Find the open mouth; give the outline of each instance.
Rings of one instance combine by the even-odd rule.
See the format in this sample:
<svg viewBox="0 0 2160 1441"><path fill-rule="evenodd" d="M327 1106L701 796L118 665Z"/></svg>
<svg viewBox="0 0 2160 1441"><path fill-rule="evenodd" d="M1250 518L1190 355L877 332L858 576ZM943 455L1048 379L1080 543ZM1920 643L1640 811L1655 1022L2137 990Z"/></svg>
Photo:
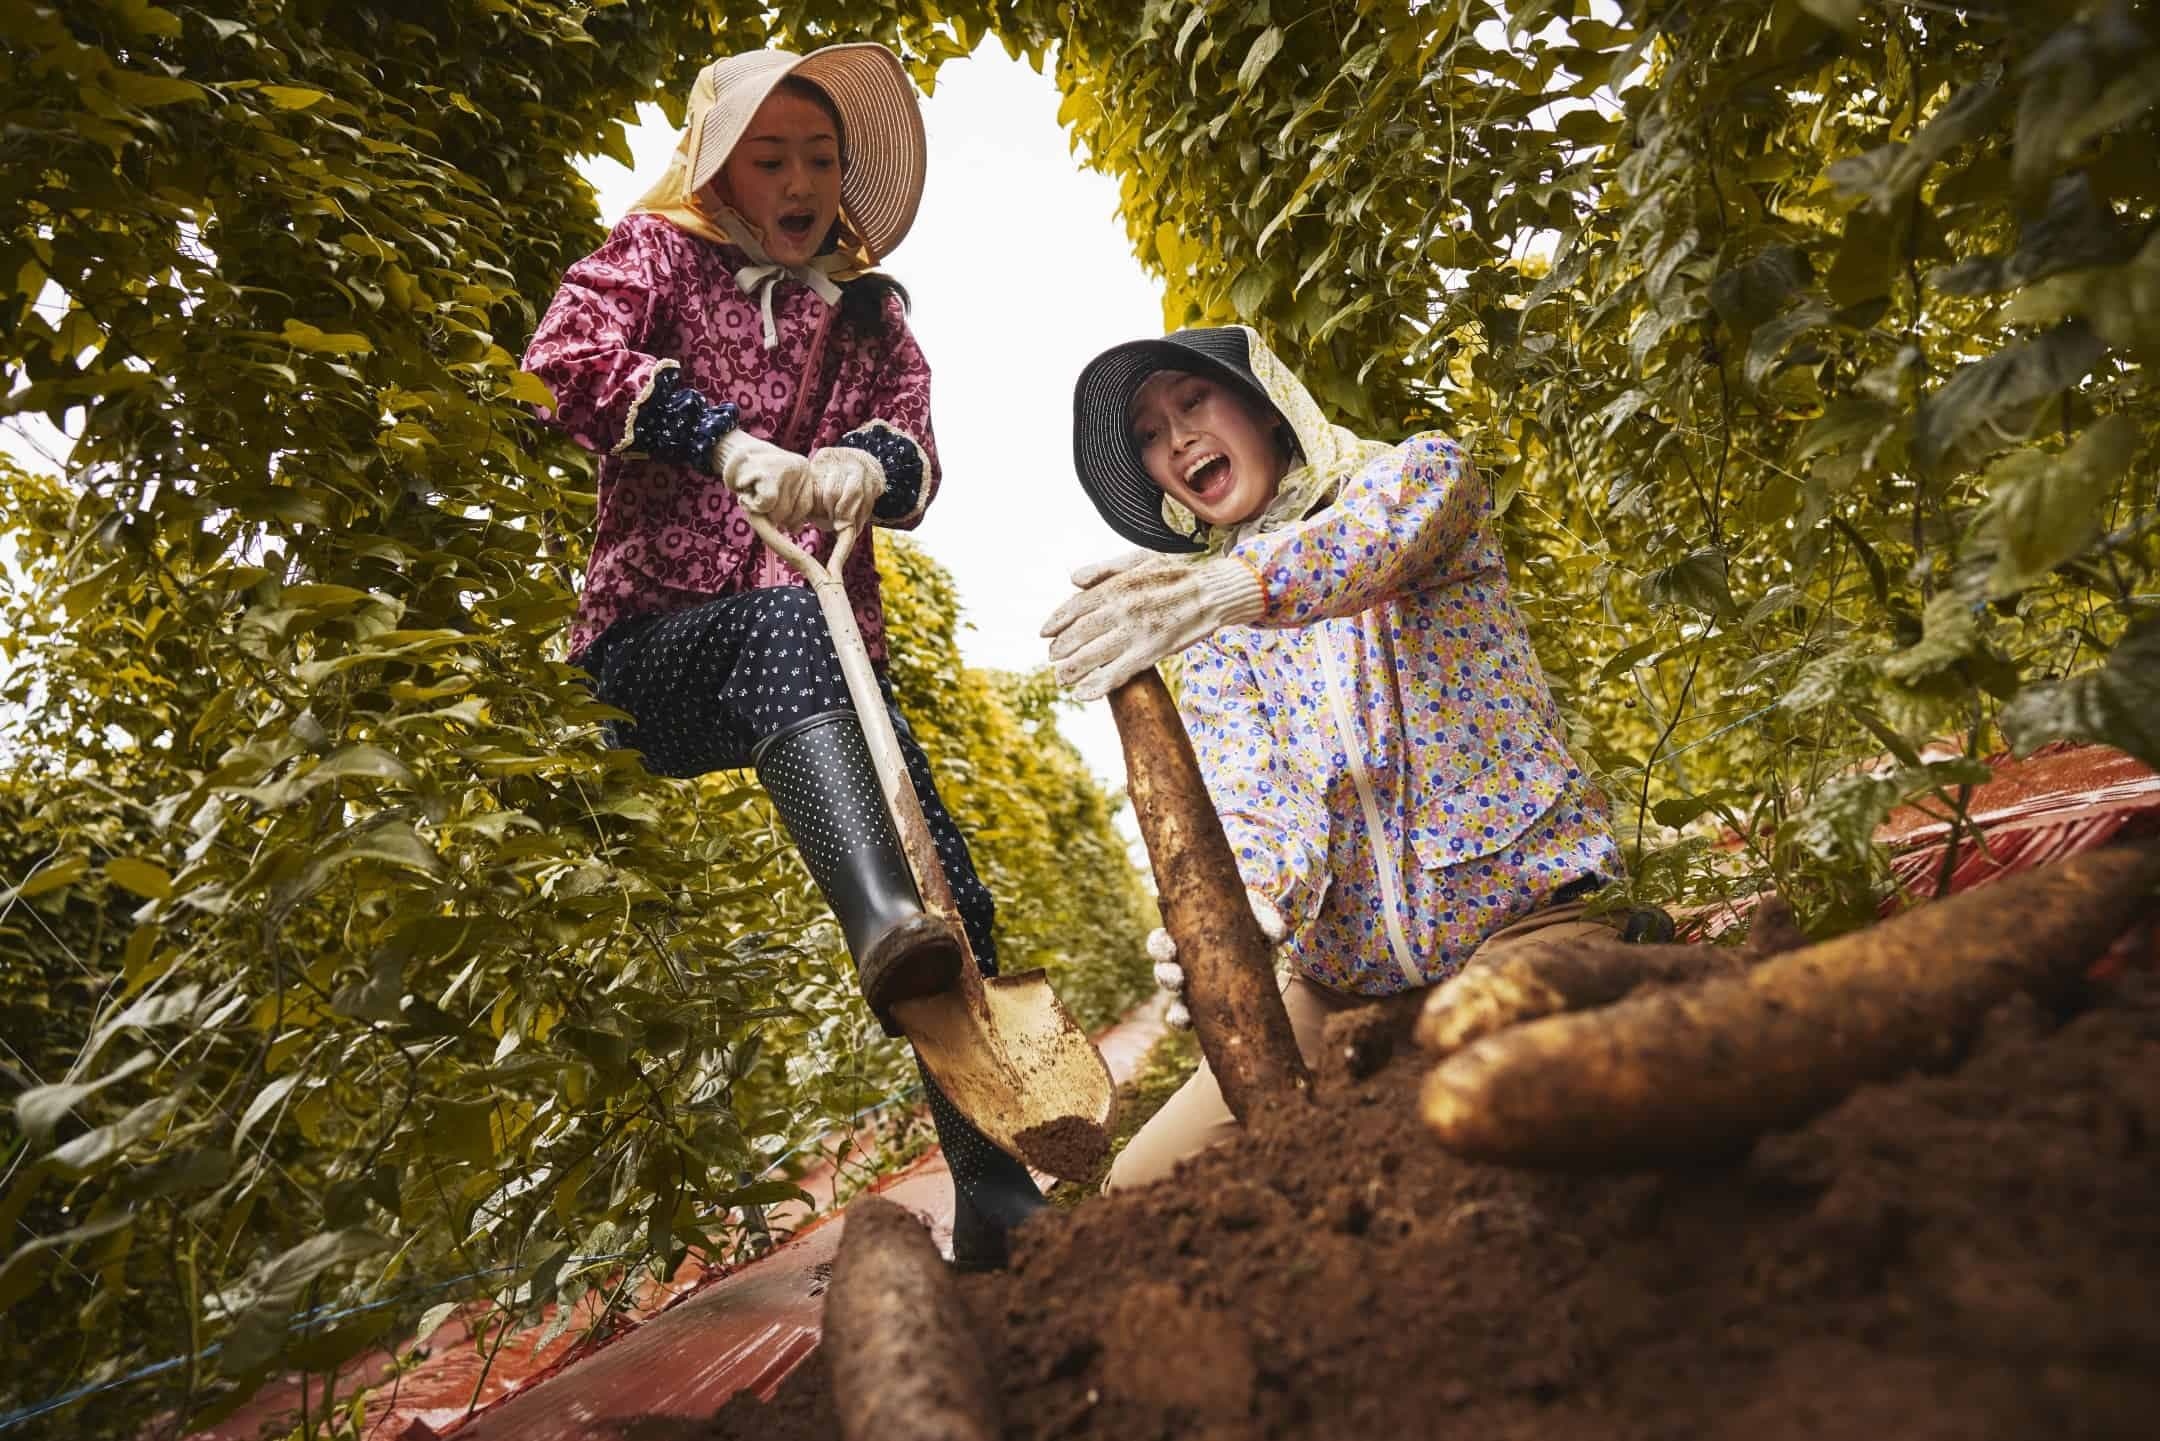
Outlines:
<svg viewBox="0 0 2160 1441"><path fill-rule="evenodd" d="M1231 464L1226 456L1215 454L1205 458L1185 473L1185 484L1197 498L1205 500L1214 498L1229 487L1231 476Z"/></svg>
<svg viewBox="0 0 2160 1441"><path fill-rule="evenodd" d="M809 237L815 224L815 215L811 212L792 212L780 216L777 223L780 230L789 237L799 240Z"/></svg>

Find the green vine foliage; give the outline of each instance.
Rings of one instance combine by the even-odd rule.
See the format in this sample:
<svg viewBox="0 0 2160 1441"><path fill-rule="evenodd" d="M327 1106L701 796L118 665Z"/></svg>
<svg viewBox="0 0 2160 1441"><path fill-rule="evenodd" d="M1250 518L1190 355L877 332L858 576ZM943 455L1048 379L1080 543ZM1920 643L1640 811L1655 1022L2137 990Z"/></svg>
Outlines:
<svg viewBox="0 0 2160 1441"><path fill-rule="evenodd" d="M9 598L11 698L27 709L0 792L0 997L19 1097L0 1195L5 1406L183 1354L188 1364L59 1414L63 1434L107 1434L160 1409L212 1414L277 1367L327 1370L415 1311L414 1288L478 1272L511 1321L735 1234L725 1208L776 1195L764 1158L904 1079L893 1052L865 1032L809 892L741 778L663 785L597 743L601 717L558 656L592 499L590 463L524 418L536 390L511 359L565 264L599 239L575 156L623 152L620 122L728 49L872 37L897 46L923 84L988 36L1056 71L1075 148L1119 180L1134 248L1167 283L1166 323L1252 322L1348 422L1382 437L1439 426L1470 443L1506 506L1517 586L1580 753L1613 792L1643 895L1698 904L1775 881L1819 931L1857 923L1890 888L1872 829L1901 800L1958 818L1991 750L2094 738L2160 761L2152 439L2157 415L2141 368L2159 343L2160 19L2140 0L1920 5L1874 0L1524 0L798 3L329 5L318 0L4 0L0 255L9 410L80 426L64 478L0 474L21 583ZM1143 910L1039 679L969 674L952 651L950 588L919 556L891 547L902 687L1006 906L1008 964L1044 959L1093 1016L1129 997ZM315 1307L399 1303L294 1328Z"/></svg>
<svg viewBox="0 0 2160 1441"><path fill-rule="evenodd" d="M1381 436L1441 426L1470 443L1508 510L1517 588L1583 754L1614 793L1645 896L1698 903L1775 880L1820 930L1859 922L1889 885L1871 831L1902 800L1960 821L1983 754L2058 739L2100 740L2160 762L2160 598L2154 594L2154 404L2142 367L2160 343L2155 100L2160 98L2160 25L2149 3L2019 0L1954 8L1856 0L1748 0L1596 7L1583 3L1169 4L1148 5L1139 35L1080 35L1061 57L1067 116L1092 159L1119 174L1134 244L1170 281L1166 321L1255 323L1345 417Z"/></svg>
<svg viewBox="0 0 2160 1441"><path fill-rule="evenodd" d="M0 999L12 1120L0 1148L0 1414L177 1357L181 1364L35 1419L19 1434L127 1435L153 1414L214 1418L283 1369L326 1374L444 1298L493 1297L492 1347L518 1323L588 1324L690 1248L733 1256L745 1208L795 1194L782 1154L914 1084L912 1065L864 1016L838 936L748 776L665 783L600 742L601 709L560 655L594 498L590 459L533 423L524 406L546 395L513 359L566 264L602 238L577 156L624 152L620 122L643 100L674 97L711 54L766 43L759 6L436 4L5 2L0 256L8 415L45 417L79 434L60 477L1 469L8 778L0 787ZM1103 1023L1143 994L1149 902L1109 822L1113 806L1070 750L1040 692L961 665L951 583L906 543L887 544L899 687L1000 896L1007 965L1043 964L1085 1023ZM319 1386L303 1431L350 1429L349 1399Z"/></svg>

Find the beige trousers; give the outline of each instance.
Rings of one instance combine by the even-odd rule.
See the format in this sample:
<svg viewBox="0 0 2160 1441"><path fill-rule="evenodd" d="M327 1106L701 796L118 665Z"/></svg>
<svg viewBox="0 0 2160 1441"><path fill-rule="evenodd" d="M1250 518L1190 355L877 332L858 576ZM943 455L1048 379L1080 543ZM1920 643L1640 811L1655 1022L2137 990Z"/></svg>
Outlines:
<svg viewBox="0 0 2160 1441"><path fill-rule="evenodd" d="M1169 1175L1178 1162L1238 1135L1240 1129L1204 1059L1196 1072L1132 1138L1113 1165L1103 1187L1106 1192L1141 1186ZM1299 1049L1310 1066L1318 1064L1326 1020L1334 1014L1372 1003L1376 998L1333 991L1297 976L1285 984L1282 995ZM1584 919L1585 904L1577 902L1540 910L1487 936L1466 964L1485 962L1532 936L1541 942L1560 940L1576 934L1612 934L1608 922Z"/></svg>

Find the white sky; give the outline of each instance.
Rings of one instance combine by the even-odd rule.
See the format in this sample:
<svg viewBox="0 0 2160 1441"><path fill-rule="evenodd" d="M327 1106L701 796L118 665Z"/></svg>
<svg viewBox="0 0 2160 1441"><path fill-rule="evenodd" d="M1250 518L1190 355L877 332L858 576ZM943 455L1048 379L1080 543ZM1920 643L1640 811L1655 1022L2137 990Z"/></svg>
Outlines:
<svg viewBox="0 0 2160 1441"><path fill-rule="evenodd" d="M1053 82L989 42L971 58L943 65L934 96L923 103L930 155L926 191L916 224L886 267L910 289L911 324L933 368L934 422L944 473L941 491L915 538L954 575L963 608L962 652L970 664L1024 671L1047 661L1039 624L1071 590L1068 575L1082 563L1131 549L1106 526L1079 489L1071 463L1071 390L1081 366L1108 345L1161 332L1161 288L1137 265L1118 217L1116 182L1079 166L1055 117L1061 99ZM659 174L677 137L655 106L645 108L629 136L637 171L598 157L579 167L598 192L602 217L612 224ZM1062 714L1059 725L1104 780L1122 787L1125 772L1106 701Z"/></svg>

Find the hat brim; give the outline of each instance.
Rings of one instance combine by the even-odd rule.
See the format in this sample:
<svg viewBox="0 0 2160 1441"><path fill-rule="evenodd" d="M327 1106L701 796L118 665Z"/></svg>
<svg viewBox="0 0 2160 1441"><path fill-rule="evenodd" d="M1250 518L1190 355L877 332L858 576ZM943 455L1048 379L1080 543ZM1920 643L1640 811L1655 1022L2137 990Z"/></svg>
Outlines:
<svg viewBox="0 0 2160 1441"><path fill-rule="evenodd" d="M840 196L847 218L874 260L882 260L902 242L916 219L926 175L927 149L923 120L912 83L893 52L871 41L829 46L798 58L767 51L775 63L750 79L721 124L708 124L699 136L689 175L691 191L700 190L719 174L758 109L781 81L792 76L814 84L829 97L840 116L847 152Z"/></svg>
<svg viewBox="0 0 2160 1441"><path fill-rule="evenodd" d="M1167 337L1129 342L1108 349L1089 362L1076 382L1074 401L1074 465L1083 488L1110 528L1137 545L1168 553L1193 553L1203 548L1197 540L1172 528L1162 517L1163 491L1148 475L1131 440L1127 411L1134 394L1149 376L1165 369L1200 374L1246 395L1273 410L1272 404L1250 367L1248 335L1240 326L1181 331Z"/></svg>

